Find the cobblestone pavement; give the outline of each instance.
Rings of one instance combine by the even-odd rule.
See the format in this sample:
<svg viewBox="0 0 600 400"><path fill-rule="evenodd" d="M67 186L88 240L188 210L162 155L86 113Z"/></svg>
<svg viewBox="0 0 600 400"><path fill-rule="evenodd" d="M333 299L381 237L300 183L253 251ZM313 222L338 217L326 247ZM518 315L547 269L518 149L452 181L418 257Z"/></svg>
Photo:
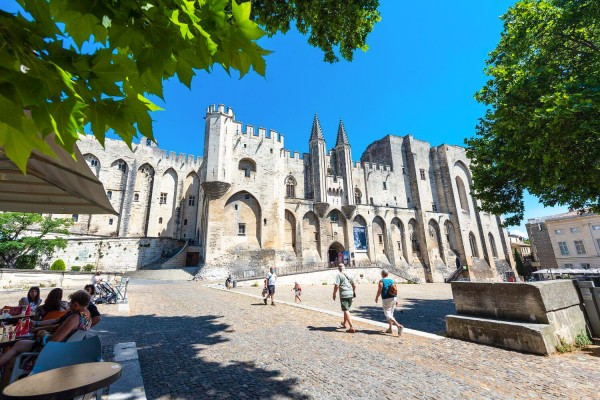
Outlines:
<svg viewBox="0 0 600 400"><path fill-rule="evenodd" d="M340 318L283 305L274 307L240 294L212 289L191 282L171 284L130 285L130 312L118 312L116 306L104 306L105 318L99 326L104 346L127 341L136 341L148 399L250 398L273 399L370 399L374 398L395 399L411 398L426 399L482 398L497 399L530 398L540 399L563 398L598 398L598 379L600 368L600 354L595 347L592 351L545 357L524 354L448 339L434 340L412 335L396 336L384 335L370 325L357 324L359 332L353 335L334 329Z"/></svg>
<svg viewBox="0 0 600 400"><path fill-rule="evenodd" d="M423 284L419 285L407 284L397 285L399 292L398 299L400 306L396 309L395 316L400 323L409 328L436 334L443 334L445 330L445 316L449 314L456 314L450 284ZM358 284L356 292L357 296L353 301L352 314L361 317L382 322L386 322L381 306L381 299L377 305L374 301L377 290L377 284ZM340 311L339 301L332 301L333 285L313 284L315 285L302 285L303 292L302 297L303 304L332 311ZM293 286L281 285L276 287L276 299L285 301L294 302L294 295L291 290ZM263 287L259 287L240 287L235 290L245 293L260 295Z"/></svg>

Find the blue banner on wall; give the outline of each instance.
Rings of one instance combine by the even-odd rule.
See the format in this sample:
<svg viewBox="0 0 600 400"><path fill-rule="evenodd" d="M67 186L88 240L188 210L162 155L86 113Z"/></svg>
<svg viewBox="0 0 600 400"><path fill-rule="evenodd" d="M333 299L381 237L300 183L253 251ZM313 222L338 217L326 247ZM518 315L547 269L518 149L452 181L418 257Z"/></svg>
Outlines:
<svg viewBox="0 0 600 400"><path fill-rule="evenodd" d="M355 250L358 251L367 251L367 242L366 227L358 226L360 227L354 227L354 242Z"/></svg>

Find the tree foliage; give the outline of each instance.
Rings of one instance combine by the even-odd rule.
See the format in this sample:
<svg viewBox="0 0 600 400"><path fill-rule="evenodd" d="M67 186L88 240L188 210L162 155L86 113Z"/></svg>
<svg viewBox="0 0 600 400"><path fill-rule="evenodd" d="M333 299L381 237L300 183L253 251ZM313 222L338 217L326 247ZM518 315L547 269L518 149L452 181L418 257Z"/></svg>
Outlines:
<svg viewBox="0 0 600 400"><path fill-rule="evenodd" d="M516 268L518 275L522 276L522 277L526 276L526 272L524 264L521 255L517 250L518 249L514 249L515 268Z"/></svg>
<svg viewBox="0 0 600 400"><path fill-rule="evenodd" d="M512 214L506 220L507 225L517 225L522 220L524 211L523 194L525 190L538 197L545 206L568 205L577 209L588 207L600 211L600 2L596 0L520 0L503 15L504 29L497 47L490 55L485 72L491 78L475 98L490 108L477 126L477 135L467 141L474 183L474 194L483 202L481 209L496 214Z"/></svg>
<svg viewBox="0 0 600 400"><path fill-rule="evenodd" d="M67 227L71 225L71 221L67 219L53 219L49 217L43 217L39 214L31 213L0 213L0 267L7 268L13 268L18 267L29 268L32 261L42 255L49 256L58 248L64 249L67 244L67 240L61 237L47 238L51 234L68 235Z"/></svg>
<svg viewBox="0 0 600 400"><path fill-rule="evenodd" d="M53 131L56 135L56 142L72 154L74 144L86 125L103 145L107 130L111 129L128 144L140 133L153 140L151 112L160 109L148 99L147 94L163 97L163 81L173 77L189 87L196 70L209 70L218 64L228 71L238 71L242 77L252 69L260 75L265 75L265 56L270 53L256 43L266 33L259 25L263 25L269 34L287 31L294 20L301 33L309 34L309 43L324 50L327 62L337 60L334 50L338 47L342 57L351 60L354 49L366 49L365 38L379 19L377 0L360 0L345 2L330 0L251 1L239 3L234 0L16 0L26 13L11 14L0 9L0 149L24 171L32 149L53 154L43 139ZM251 15L251 3L256 11Z"/></svg>
<svg viewBox="0 0 600 400"><path fill-rule="evenodd" d="M380 18L378 10L379 0L354 0L350 1L328 0L252 0L252 19L264 28L270 36L278 32L287 33L293 22L300 33L309 35L308 43L324 51L324 60L328 62L335 62L339 60L335 52L336 47L344 59L352 61L355 49L367 50L366 38Z"/></svg>

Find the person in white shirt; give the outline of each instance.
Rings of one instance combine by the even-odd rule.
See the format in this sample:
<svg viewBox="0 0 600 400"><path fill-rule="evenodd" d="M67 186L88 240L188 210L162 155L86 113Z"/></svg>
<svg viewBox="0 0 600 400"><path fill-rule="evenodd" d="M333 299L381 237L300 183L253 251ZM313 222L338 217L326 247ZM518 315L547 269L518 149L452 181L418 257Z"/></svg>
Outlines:
<svg viewBox="0 0 600 400"><path fill-rule="evenodd" d="M275 272L275 268L271 267L269 272L266 277L264 283L268 290L268 296L263 299L264 301L265 306L270 296L271 300L271 306L275 306L274 300L275 288L275 287L277 276Z"/></svg>
<svg viewBox="0 0 600 400"><path fill-rule="evenodd" d="M103 281L104 280L100 277L100 273L98 272L96 272L92 278L92 284L97 285L98 283Z"/></svg>

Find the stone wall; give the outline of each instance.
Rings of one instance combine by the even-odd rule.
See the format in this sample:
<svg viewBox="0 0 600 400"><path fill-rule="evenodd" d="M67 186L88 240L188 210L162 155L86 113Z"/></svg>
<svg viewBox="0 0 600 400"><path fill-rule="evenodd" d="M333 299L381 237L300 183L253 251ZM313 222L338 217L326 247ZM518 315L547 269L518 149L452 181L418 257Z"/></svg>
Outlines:
<svg viewBox="0 0 600 400"><path fill-rule="evenodd" d="M578 334L586 334L586 324L577 289L573 281L562 280L531 283L494 283L452 282L452 289L457 315L446 317L448 336L512 349L540 354L550 354L556 352L556 347L563 343L574 344Z"/></svg>
<svg viewBox="0 0 600 400"><path fill-rule="evenodd" d="M51 259L44 261L49 264L59 258L64 260L69 271L72 266L78 266L82 267L89 263L95 266L101 272L121 273L137 269L160 259L163 255L183 246L183 242L170 238L70 238L68 242L67 249L59 250L54 253Z"/></svg>
<svg viewBox="0 0 600 400"><path fill-rule="evenodd" d="M178 154L159 149L155 144L143 138L139 144L134 144L130 150L122 140L107 139L103 148L92 135L87 135L77 144L93 172L103 184L112 205L120 216L108 215L55 215L61 217L74 217L75 221L71 231L75 233L89 235L135 237L168 237L182 239L196 239L197 233L196 225L200 183L198 175L203 158L184 154Z"/></svg>
<svg viewBox="0 0 600 400"><path fill-rule="evenodd" d="M339 252L349 251L352 265L393 265L425 281L442 282L460 265L472 266L469 272L472 279L501 279L502 271L512 264L500 219L477 210L477 201L470 195L471 181L465 149L457 146L433 146L411 136L388 135L368 146L358 163L353 161L350 142L341 121L335 146L328 152L318 119L314 119L307 155L284 149L284 136L276 132L237 121L233 109L220 105L207 107L203 158L163 151L144 139L131 150L122 142L108 139L104 150L91 136L82 139L80 148L92 170L104 184L113 205L121 216L75 216L74 233L121 238L162 237L193 241L200 249L198 262L206 268L262 268L281 263L285 265L327 263ZM367 231L367 247L356 249L354 235L363 228ZM151 257L135 253L128 264L140 266ZM80 248L74 256L67 254L68 263L78 265ZM119 255L114 262L100 261L105 265L126 265Z"/></svg>
<svg viewBox="0 0 600 400"><path fill-rule="evenodd" d="M85 285L91 283L94 272L65 272L49 271L27 270L16 270L0 269L0 289L26 289L33 286L44 287L79 288L83 289ZM120 274L103 272L100 277L111 284L111 285L120 279ZM15 303L18 299L19 298L15 298Z"/></svg>

